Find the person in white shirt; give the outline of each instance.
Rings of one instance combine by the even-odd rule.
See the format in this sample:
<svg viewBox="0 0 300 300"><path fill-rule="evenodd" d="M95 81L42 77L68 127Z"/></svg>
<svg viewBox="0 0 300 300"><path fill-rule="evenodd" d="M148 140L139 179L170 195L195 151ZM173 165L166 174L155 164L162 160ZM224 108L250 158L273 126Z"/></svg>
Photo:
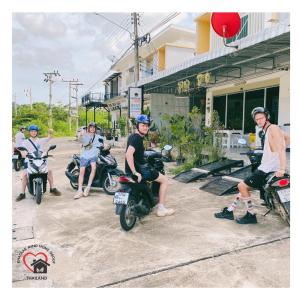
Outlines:
<svg viewBox="0 0 300 300"><path fill-rule="evenodd" d="M250 189L259 189L266 183L266 179L269 174L274 172L276 177L282 177L286 171L286 145L289 144L289 136L284 133L280 128L280 127L270 122L270 114L268 110L262 107L257 107L253 109L251 114L253 119L262 130L262 137L263 154L260 166L248 177L243 181L238 184L239 193L236 198L230 206L225 208L220 212L215 214L215 218L220 218L233 220L234 218L233 213L241 199L246 203L247 212L245 216L236 219L236 222L240 224L257 224L256 214L254 212Z"/></svg>
<svg viewBox="0 0 300 300"><path fill-rule="evenodd" d="M46 138L38 138L38 134L39 130L38 126L34 125L30 125L28 129L30 135L29 139L24 140L21 146L27 149L27 151L21 151L23 157L26 157L27 153L31 153L37 150L36 149L36 148L41 151L45 150L43 148L46 143L52 138L53 130L51 129L48 130L48 137ZM25 192L27 184L27 165L28 161L29 160L25 159L24 167L24 171L22 175L22 191L16 199L16 201L20 201L26 198ZM60 196L62 194L54 186L53 175L52 170L48 169L48 179L50 187L50 192L51 194L56 196Z"/></svg>
<svg viewBox="0 0 300 300"><path fill-rule="evenodd" d="M80 158L80 172L78 180L78 190L73 199L78 199L83 196L88 197L90 189L96 173L96 164L100 150L99 147L103 145L103 137L95 133L97 127L95 122L90 122L87 128L87 132L81 131L79 135L79 140L82 144L82 152ZM85 170L88 165L91 165L91 171L88 182L87 186L83 193L83 185Z"/></svg>
<svg viewBox="0 0 300 300"><path fill-rule="evenodd" d="M25 132L25 128L24 126L20 126L19 131L15 136L15 147L17 148L22 146L23 142L26 138L24 132Z"/></svg>

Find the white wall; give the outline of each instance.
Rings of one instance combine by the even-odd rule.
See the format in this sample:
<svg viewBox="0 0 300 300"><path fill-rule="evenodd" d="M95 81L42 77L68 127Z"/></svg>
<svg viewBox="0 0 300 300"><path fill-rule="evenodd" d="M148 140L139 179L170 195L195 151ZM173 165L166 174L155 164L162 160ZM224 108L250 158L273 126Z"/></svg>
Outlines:
<svg viewBox="0 0 300 300"><path fill-rule="evenodd" d="M179 64L193 57L194 57L194 49L177 47L167 45L165 49L165 69L167 69L174 66Z"/></svg>
<svg viewBox="0 0 300 300"><path fill-rule="evenodd" d="M162 119L162 116L166 113L170 115L177 113L181 115L187 116L189 112L189 97L176 97L175 95L169 94L159 94L153 93L155 94L151 94L150 108L151 114L151 119L152 117L154 123L159 127L160 127Z"/></svg>
<svg viewBox="0 0 300 300"><path fill-rule="evenodd" d="M282 125L286 123L290 123L290 72L285 72L280 78L279 100L279 110L278 121L278 125Z"/></svg>

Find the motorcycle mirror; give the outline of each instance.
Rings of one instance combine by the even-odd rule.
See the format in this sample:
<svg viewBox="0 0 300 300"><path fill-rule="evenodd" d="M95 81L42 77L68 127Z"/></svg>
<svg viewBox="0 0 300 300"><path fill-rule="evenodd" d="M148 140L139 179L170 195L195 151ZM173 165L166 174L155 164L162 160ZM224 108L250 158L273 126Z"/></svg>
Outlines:
<svg viewBox="0 0 300 300"><path fill-rule="evenodd" d="M56 145L52 145L50 146L48 151L52 150L56 148Z"/></svg>
<svg viewBox="0 0 300 300"><path fill-rule="evenodd" d="M173 147L170 145L166 145L162 148L166 151L170 151Z"/></svg>
<svg viewBox="0 0 300 300"><path fill-rule="evenodd" d="M241 138L239 139L238 140L238 144L245 145L247 145L247 141L245 139Z"/></svg>
<svg viewBox="0 0 300 300"><path fill-rule="evenodd" d="M18 147L17 149L20 151L27 151L28 153L28 150L24 147Z"/></svg>

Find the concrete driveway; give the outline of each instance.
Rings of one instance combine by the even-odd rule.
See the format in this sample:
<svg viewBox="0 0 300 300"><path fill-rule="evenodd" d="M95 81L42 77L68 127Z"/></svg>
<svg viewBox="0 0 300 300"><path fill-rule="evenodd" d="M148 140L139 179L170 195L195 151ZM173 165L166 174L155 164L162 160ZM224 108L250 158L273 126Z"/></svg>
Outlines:
<svg viewBox="0 0 300 300"><path fill-rule="evenodd" d="M27 198L20 202L15 202L15 198L20 191L20 173L13 172L13 221L17 239L13 240L12 258L13 268L13 287L199 287L289 287L290 259L289 240L290 232L289 227L273 212L264 217L267 208L261 206L256 193L255 207L259 223L255 225L239 225L234 221L214 219L213 214L232 201L233 196L218 197L198 189L205 181L186 184L169 179L168 206L176 209L176 215L160 219L153 213L137 223L133 230L125 232L121 229L118 216L115 215L112 197L101 190L93 190L89 197L73 200L74 193L64 173L67 164L72 154L79 152L80 145L70 138L53 139L49 144L56 144L58 148L53 151L54 158L49 161L54 173L56 186L64 194L59 197L51 196L47 191L39 207L27 192ZM31 274L22 263L17 263L17 257L24 247L36 244L46 245L55 255L55 262L50 265L46 280L30 280L25 277ZM112 150L122 169L124 169L124 149L120 145ZM244 206L240 207L235 215L244 215Z"/></svg>

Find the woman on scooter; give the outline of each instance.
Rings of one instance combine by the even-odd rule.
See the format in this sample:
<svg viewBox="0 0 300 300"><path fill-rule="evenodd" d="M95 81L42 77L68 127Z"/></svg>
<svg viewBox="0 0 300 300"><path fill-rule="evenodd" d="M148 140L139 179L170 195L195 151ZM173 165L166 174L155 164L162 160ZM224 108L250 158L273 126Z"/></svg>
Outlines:
<svg viewBox="0 0 300 300"><path fill-rule="evenodd" d="M90 189L95 176L96 170L96 164L100 149L97 147L103 146L103 139L100 135L96 134L96 129L97 127L95 122L90 122L87 128L87 132L81 131L79 135L79 140L82 144L82 152L80 158L80 172L78 180L78 190L73 199L78 199L83 196L88 197ZM83 185L85 170L88 165L91 165L91 172L89 178L87 187L83 190Z"/></svg>
<svg viewBox="0 0 300 300"><path fill-rule="evenodd" d="M266 179L269 173L275 172L275 177L282 177L286 170L286 142L289 142L289 139L277 125L270 123L270 114L267 109L261 107L257 107L252 110L251 114L253 119L263 132L264 142L263 154L261 164L255 172L243 181L238 184L239 193L236 198L230 206L225 208L220 212L215 214L215 218L220 218L233 220L234 218L233 212L236 208L240 200L244 201L246 205L247 211L246 215L241 218L237 218L236 222L240 224L253 224L257 223L256 215L254 212L250 189L258 189L266 183Z"/></svg>

